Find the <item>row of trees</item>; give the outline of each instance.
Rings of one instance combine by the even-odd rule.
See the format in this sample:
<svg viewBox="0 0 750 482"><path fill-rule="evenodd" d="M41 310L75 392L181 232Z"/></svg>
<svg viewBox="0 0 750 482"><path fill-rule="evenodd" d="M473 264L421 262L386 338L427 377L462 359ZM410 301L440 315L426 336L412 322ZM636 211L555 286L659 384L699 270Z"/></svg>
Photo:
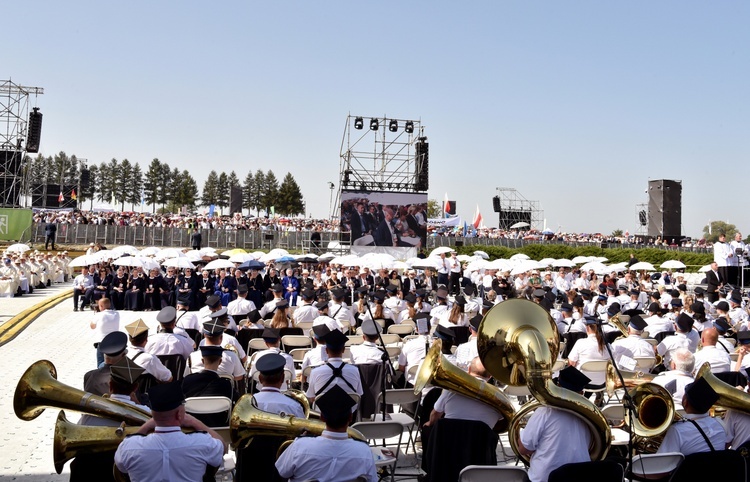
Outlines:
<svg viewBox="0 0 750 482"><path fill-rule="evenodd" d="M131 163L127 158L120 161L116 159L88 166L74 155L68 156L64 151L52 156L26 157L25 174L29 182L24 184L31 190L40 189L46 190L45 185L75 186L79 206L88 201L93 208L94 201L107 202L124 210L128 204L132 211L143 201L155 213L158 207L164 212L177 212L183 207L192 212L200 205L206 206L215 205L222 209L229 208L232 189L241 194L243 208L259 212L263 210L284 215L304 214L305 206L301 190L291 173L287 173L280 186L273 171L249 171L242 184L234 170L228 174L211 170L201 193L195 180L189 171L170 167L168 163L153 159L144 173L138 163ZM89 170L89 183L81 182L81 174L84 169Z"/></svg>

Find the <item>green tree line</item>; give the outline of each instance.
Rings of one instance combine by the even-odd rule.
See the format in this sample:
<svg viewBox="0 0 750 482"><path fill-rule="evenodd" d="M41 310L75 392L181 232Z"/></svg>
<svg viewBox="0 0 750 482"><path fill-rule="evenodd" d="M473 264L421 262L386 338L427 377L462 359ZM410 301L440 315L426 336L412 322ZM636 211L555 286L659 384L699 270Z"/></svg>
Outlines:
<svg viewBox="0 0 750 482"><path fill-rule="evenodd" d="M211 170L201 192L197 183L189 171L181 170L155 158L144 172L138 163L124 159L120 161L114 158L109 161L90 165L73 155L69 156L63 151L53 156L25 157L25 175L29 180L28 187L50 185L75 186L79 206L84 207L87 200L91 209L95 201L110 203L124 211L128 207L133 210L143 202L154 212L178 212L183 208L193 212L198 206L214 205L224 210L230 207L230 194L233 188L239 188L243 208L258 213L262 210L282 215L305 214L304 200L300 188L291 173L287 173L280 185L272 170L249 171L241 183L235 171L228 173ZM85 169L89 170L89 183L85 185L80 183L81 172Z"/></svg>

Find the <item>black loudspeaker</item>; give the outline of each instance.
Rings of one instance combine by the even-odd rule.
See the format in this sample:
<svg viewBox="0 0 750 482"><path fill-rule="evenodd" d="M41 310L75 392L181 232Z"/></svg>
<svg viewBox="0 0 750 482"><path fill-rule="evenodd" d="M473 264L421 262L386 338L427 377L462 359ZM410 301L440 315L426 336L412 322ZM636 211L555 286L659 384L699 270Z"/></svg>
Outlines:
<svg viewBox="0 0 750 482"><path fill-rule="evenodd" d="M495 196L494 198L493 196L493 208L494 212L498 212L498 213L502 211L500 202L500 198L499 196Z"/></svg>
<svg viewBox="0 0 750 482"><path fill-rule="evenodd" d="M415 183L417 191L429 191L429 144L426 137L420 137L415 145L415 173L416 179Z"/></svg>
<svg viewBox="0 0 750 482"><path fill-rule="evenodd" d="M232 186L230 189L230 213L241 213L243 204L242 199L242 190L241 186Z"/></svg>
<svg viewBox="0 0 750 482"><path fill-rule="evenodd" d="M90 183L90 170L88 169L82 169L81 172L80 180L81 184L81 189L84 190L88 190Z"/></svg>
<svg viewBox="0 0 750 482"><path fill-rule="evenodd" d="M648 223L648 218L647 213L645 210L641 210L638 214L639 220L639 224L642 226L646 226Z"/></svg>
<svg viewBox="0 0 750 482"><path fill-rule="evenodd" d="M19 207L20 203L21 181L21 177L0 177L0 206L5 207ZM0 228L5 228L1 224Z"/></svg>
<svg viewBox="0 0 750 482"><path fill-rule="evenodd" d="M448 212L446 212L450 215L455 215L456 213L456 201L448 201Z"/></svg>
<svg viewBox="0 0 750 482"><path fill-rule="evenodd" d="M464 246L464 242L461 240L456 240L455 243L455 247L462 247Z"/></svg>
<svg viewBox="0 0 750 482"><path fill-rule="evenodd" d="M659 236L663 238L681 238L681 192L682 190L681 181L667 180L654 180L649 182L648 189L649 200L648 207L648 235L654 237Z"/></svg>
<svg viewBox="0 0 750 482"><path fill-rule="evenodd" d="M42 114L38 111L39 109L35 107L29 116L27 140L26 145L26 152L31 153L38 153L40 145L42 124Z"/></svg>

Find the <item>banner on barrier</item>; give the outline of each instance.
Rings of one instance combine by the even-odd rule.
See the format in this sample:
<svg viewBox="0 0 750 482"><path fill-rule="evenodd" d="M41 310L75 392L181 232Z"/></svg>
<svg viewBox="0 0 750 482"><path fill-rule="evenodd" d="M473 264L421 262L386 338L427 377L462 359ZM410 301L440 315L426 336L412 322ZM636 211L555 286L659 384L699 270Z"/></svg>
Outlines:
<svg viewBox="0 0 750 482"><path fill-rule="evenodd" d="M22 236L26 230L30 228L32 223L32 209L26 209L0 208L0 240L7 241L20 241Z"/></svg>

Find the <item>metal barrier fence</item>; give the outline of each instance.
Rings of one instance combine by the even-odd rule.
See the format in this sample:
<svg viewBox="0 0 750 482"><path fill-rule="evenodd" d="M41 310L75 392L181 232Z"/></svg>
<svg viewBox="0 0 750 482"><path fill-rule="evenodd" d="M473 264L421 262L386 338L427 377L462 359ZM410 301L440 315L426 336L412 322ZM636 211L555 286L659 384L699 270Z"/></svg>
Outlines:
<svg viewBox="0 0 750 482"><path fill-rule="evenodd" d="M127 245L142 246L189 247L191 231L186 228L102 225L85 224L58 224L56 242L62 244L86 245L92 242L108 246ZM340 233L321 233L321 241L319 249L311 245L310 232L291 232L248 230L203 229L202 234L202 246L222 249L241 248L247 250L263 250L277 248L306 252L325 252L330 241L340 242ZM610 243L594 243L562 241L486 238L439 237L427 237L427 246L429 250L442 246L476 246L479 250L483 246L501 246L511 248L519 248L529 245L539 244L550 245L554 244L575 247L595 247L630 249L655 248L664 250L703 253L710 253L711 249ZM32 241L36 243L45 243L45 223L34 223L32 227Z"/></svg>

